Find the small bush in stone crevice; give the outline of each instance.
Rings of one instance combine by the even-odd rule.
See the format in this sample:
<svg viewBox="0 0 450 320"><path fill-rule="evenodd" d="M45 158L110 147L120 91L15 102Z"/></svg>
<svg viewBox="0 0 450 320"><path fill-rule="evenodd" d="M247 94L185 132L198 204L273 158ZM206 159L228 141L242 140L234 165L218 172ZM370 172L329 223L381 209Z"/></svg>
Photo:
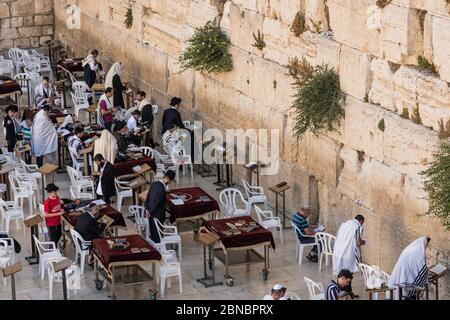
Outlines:
<svg viewBox="0 0 450 320"><path fill-rule="evenodd" d="M193 36L189 39L187 48L180 54L179 61L180 66L183 72L184 71L191 68L197 71L218 73L231 71L233 69L232 56L228 51L230 46L230 41L226 35L219 26L213 25L215 24L209 20L204 27L197 28Z"/></svg>
<svg viewBox="0 0 450 320"><path fill-rule="evenodd" d="M419 56L417 60L417 62L419 66L422 70L426 71L434 75L439 75L437 70L434 64L430 63L425 57L421 56Z"/></svg>
<svg viewBox="0 0 450 320"><path fill-rule="evenodd" d="M423 171L420 173L425 179L425 190L428 194L429 207L427 212L425 214L434 216L439 218L443 226L450 230L450 141L447 140L441 143L438 150L433 156L433 160L430 164L427 170Z"/></svg>
<svg viewBox="0 0 450 320"><path fill-rule="evenodd" d="M407 107L403 107L402 114L401 112L400 117L405 119L409 119L409 111Z"/></svg>
<svg viewBox="0 0 450 320"><path fill-rule="evenodd" d="M292 24L291 29L292 32L294 32L295 36L299 37L300 35L306 31L306 23L304 14L303 14L300 12L298 12L295 17Z"/></svg>
<svg viewBox="0 0 450 320"><path fill-rule="evenodd" d="M385 7L393 1L391 0L377 0L376 3L376 4L379 8L383 8Z"/></svg>
<svg viewBox="0 0 450 320"><path fill-rule="evenodd" d="M295 79L294 86L303 86L312 76L314 72L313 66L303 57L301 61L296 57L289 60L288 65L285 66L288 70L287 74Z"/></svg>
<svg viewBox="0 0 450 320"><path fill-rule="evenodd" d="M411 119L413 123L418 124L422 124L422 120L420 115L419 106L415 106L417 107L413 108L413 112L411 116Z"/></svg>
<svg viewBox="0 0 450 320"><path fill-rule="evenodd" d="M266 46L266 44L264 40L264 35L262 34L261 33L259 29L257 35L254 33L253 32L253 37L255 41L253 45L252 43L252 46L257 48L258 49L262 51Z"/></svg>
<svg viewBox="0 0 450 320"><path fill-rule="evenodd" d="M385 130L385 122L384 118L380 120L378 124L378 128L379 130L384 132Z"/></svg>
<svg viewBox="0 0 450 320"><path fill-rule="evenodd" d="M324 65L322 66L314 67L312 73L306 78L301 80L302 84L296 83L297 92L294 96L293 108L295 117L294 134L298 139L308 131L310 131L317 135L320 131L332 131L336 130L336 125L339 126L341 118L344 116L344 109L341 107L344 96L340 88L339 76L331 69Z"/></svg>
<svg viewBox="0 0 450 320"><path fill-rule="evenodd" d="M445 125L443 119L440 119L439 124L439 129L438 136L440 140L445 139L450 137L450 119L447 121Z"/></svg>
<svg viewBox="0 0 450 320"><path fill-rule="evenodd" d="M133 24L133 13L132 8L133 7L129 6L126 13L125 18L124 24L127 29L131 29L131 28Z"/></svg>

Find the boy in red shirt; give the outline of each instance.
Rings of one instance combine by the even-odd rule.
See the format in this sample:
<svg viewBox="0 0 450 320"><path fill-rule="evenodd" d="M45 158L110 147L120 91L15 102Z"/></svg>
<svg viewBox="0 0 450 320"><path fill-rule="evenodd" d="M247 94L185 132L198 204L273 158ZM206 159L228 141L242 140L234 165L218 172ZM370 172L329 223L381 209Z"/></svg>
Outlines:
<svg viewBox="0 0 450 320"><path fill-rule="evenodd" d="M48 228L51 241L57 245L59 240L62 235L61 216L64 212L61 206L62 202L56 192L60 189L54 184L52 183L47 185L46 190L48 193L48 198L44 202L44 211L46 224Z"/></svg>

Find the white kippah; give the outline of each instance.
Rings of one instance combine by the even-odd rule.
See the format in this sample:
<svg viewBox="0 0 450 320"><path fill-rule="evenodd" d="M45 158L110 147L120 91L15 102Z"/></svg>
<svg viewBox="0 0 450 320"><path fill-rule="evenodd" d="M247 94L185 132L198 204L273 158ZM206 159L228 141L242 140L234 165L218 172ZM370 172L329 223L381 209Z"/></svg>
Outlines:
<svg viewBox="0 0 450 320"><path fill-rule="evenodd" d="M284 287L284 286L280 284L275 284L277 285L274 285L272 289L278 291L278 290L282 290Z"/></svg>

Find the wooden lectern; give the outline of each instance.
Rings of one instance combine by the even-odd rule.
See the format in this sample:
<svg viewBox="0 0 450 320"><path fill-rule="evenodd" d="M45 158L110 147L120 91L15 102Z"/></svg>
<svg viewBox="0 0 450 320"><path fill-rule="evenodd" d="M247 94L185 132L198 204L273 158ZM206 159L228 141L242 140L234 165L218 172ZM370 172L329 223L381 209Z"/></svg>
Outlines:
<svg viewBox="0 0 450 320"><path fill-rule="evenodd" d="M30 265L38 264L39 262L39 256L36 252L36 247L35 242L33 236L34 234L38 239L39 237L38 226L43 220L43 218L38 214L34 214L36 215L31 216L24 220L24 225L27 227L31 229L31 240L32 256L24 258L28 261Z"/></svg>
<svg viewBox="0 0 450 320"><path fill-rule="evenodd" d="M19 262L16 263L8 267L2 269L3 277L5 278L9 276L11 276L11 286L12 296L12 300L16 300L16 296L15 279L15 274L21 271L22 269L21 263Z"/></svg>
<svg viewBox="0 0 450 320"><path fill-rule="evenodd" d="M434 285L435 287L435 296L436 300L439 300L439 278L440 278L447 274L448 270L446 267L441 264L437 264L429 268L429 274L428 283ZM426 296L427 301L429 298L429 288L427 287Z"/></svg>
<svg viewBox="0 0 450 320"><path fill-rule="evenodd" d="M44 165L37 170L39 172L42 174L42 180L41 178L42 184L42 191L43 203L45 200L45 191L46 177L50 175L52 175L52 183L54 180L53 173L58 170L58 166L51 164L48 163Z"/></svg>
<svg viewBox="0 0 450 320"><path fill-rule="evenodd" d="M67 300L67 284L66 273L66 269L71 266L71 262L69 259L65 259L57 262L53 262L53 265L55 272L56 273L61 271L62 275L63 289L63 296L64 300Z"/></svg>
<svg viewBox="0 0 450 320"><path fill-rule="evenodd" d="M215 261L214 252L214 244L221 238L214 233L207 231L205 227L201 227L198 234L194 235L194 240L195 240L203 245L203 251L204 277L200 279L197 279L197 281L204 285L206 289L213 286L223 285L223 282L216 282L215 277L215 268L214 259ZM206 265L208 260L209 267L212 271L212 275L210 277L208 274ZM208 250L208 259L207 256L207 248Z"/></svg>

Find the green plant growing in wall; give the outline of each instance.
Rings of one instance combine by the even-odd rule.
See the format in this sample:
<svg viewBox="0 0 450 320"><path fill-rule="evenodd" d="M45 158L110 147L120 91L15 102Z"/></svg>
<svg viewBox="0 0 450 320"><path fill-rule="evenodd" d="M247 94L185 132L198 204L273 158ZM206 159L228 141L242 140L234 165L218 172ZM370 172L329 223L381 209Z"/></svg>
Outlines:
<svg viewBox="0 0 450 320"><path fill-rule="evenodd" d="M133 24L133 13L131 5L130 5L127 10L125 17L125 19L124 24L127 29L131 29L131 28Z"/></svg>
<svg viewBox="0 0 450 320"><path fill-rule="evenodd" d="M224 32L217 26L209 20L204 27L197 28L193 36L187 41L188 45L186 49L180 54L179 63L182 72L191 68L197 71L218 73L231 71L233 69L232 56L228 51L230 46L230 41Z"/></svg>
<svg viewBox="0 0 450 320"><path fill-rule="evenodd" d="M443 119L441 118L439 122L439 129L438 136L440 140L445 139L450 137L450 118L445 125Z"/></svg>
<svg viewBox="0 0 450 320"><path fill-rule="evenodd" d="M314 73L314 69L312 65L303 57L301 61L296 57L288 60L288 65L284 66L288 69L287 75L293 77L295 81L294 81L293 85L298 86L302 86L312 77Z"/></svg>
<svg viewBox="0 0 450 320"><path fill-rule="evenodd" d="M380 120L378 124L378 129L383 132L385 131L385 122L384 118Z"/></svg>
<svg viewBox="0 0 450 320"><path fill-rule="evenodd" d="M422 121L419 110L419 106L417 105L414 109L413 107L413 112L411 116L411 119L413 123L418 124L422 124Z"/></svg>
<svg viewBox="0 0 450 320"><path fill-rule="evenodd" d="M427 170L423 171L420 173L425 179L425 190L428 194L429 207L427 212L425 214L434 216L439 218L443 226L448 230L450 230L450 141L445 141L440 144L437 152L433 155L433 160L430 164Z"/></svg>
<svg viewBox="0 0 450 320"><path fill-rule="evenodd" d="M261 33L259 29L257 34L256 36L254 32L253 35L253 37L255 41L255 43L251 45L256 48L262 51L266 46L266 44L264 40L264 35L262 34Z"/></svg>
<svg viewBox="0 0 450 320"><path fill-rule="evenodd" d="M320 33L321 31L322 21L319 20L317 23L311 18L310 17L310 21L316 33Z"/></svg>
<svg viewBox="0 0 450 320"><path fill-rule="evenodd" d="M438 75L438 72L434 64L430 63L425 57L421 56L419 56L417 60L417 62L419 66L422 70L426 71L434 75Z"/></svg>
<svg viewBox="0 0 450 320"><path fill-rule="evenodd" d="M300 12L298 12L295 17L292 23L291 30L294 34L294 35L298 37L303 33L306 31L305 20L305 15Z"/></svg>
<svg viewBox="0 0 450 320"><path fill-rule="evenodd" d="M393 1L391 0L377 0L376 3L376 4L379 8L383 8L385 7Z"/></svg>
<svg viewBox="0 0 450 320"><path fill-rule="evenodd" d="M409 111L407 107L403 107L402 114L401 112L400 117L405 119L409 119Z"/></svg>
<svg viewBox="0 0 450 320"><path fill-rule="evenodd" d="M340 88L339 76L331 69L324 65L322 66L314 67L312 74L305 79L302 79L303 85L295 84L297 92L295 93L292 107L294 111L295 118L294 133L298 139L308 131L310 131L317 135L320 131L331 131L336 130L336 125L340 126L340 120L344 115L344 110L341 106L344 96Z"/></svg>

